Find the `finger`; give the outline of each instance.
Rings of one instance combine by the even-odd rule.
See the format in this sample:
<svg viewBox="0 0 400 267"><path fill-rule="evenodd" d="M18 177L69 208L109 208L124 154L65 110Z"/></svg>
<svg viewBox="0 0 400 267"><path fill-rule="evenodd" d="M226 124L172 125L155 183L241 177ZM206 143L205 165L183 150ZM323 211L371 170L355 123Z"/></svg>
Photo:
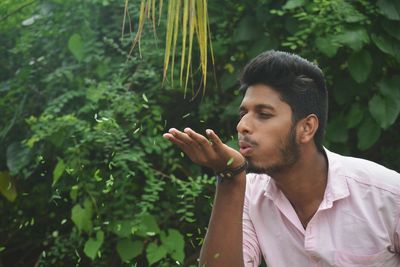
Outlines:
<svg viewBox="0 0 400 267"><path fill-rule="evenodd" d="M173 128L169 130L169 133L172 134L175 139L180 141L181 142L180 147L191 159L195 161L198 156L199 151L202 151L201 147L190 137L185 133L178 130L174 128Z"/></svg>
<svg viewBox="0 0 400 267"><path fill-rule="evenodd" d="M181 141L173 136L173 135L169 133L166 133L162 136L166 139L172 142L178 146L184 153L190 157L192 157L193 152L191 147Z"/></svg>
<svg viewBox="0 0 400 267"><path fill-rule="evenodd" d="M173 136L173 135L169 133L166 133L162 136L166 139L180 146L184 146L186 144L184 143L178 139Z"/></svg>
<svg viewBox="0 0 400 267"><path fill-rule="evenodd" d="M196 142L202 147L205 148L210 148L211 144L209 140L205 137L203 135L199 134L193 130L189 128L185 128L184 132Z"/></svg>
<svg viewBox="0 0 400 267"><path fill-rule="evenodd" d="M220 148L223 144L223 143L213 130L209 129L207 129L206 132L207 136L209 139L213 144L214 148Z"/></svg>
<svg viewBox="0 0 400 267"><path fill-rule="evenodd" d="M197 145L191 137L190 137L185 133L178 130L174 128L171 128L169 131L169 133L173 135L175 138L184 143L190 146Z"/></svg>

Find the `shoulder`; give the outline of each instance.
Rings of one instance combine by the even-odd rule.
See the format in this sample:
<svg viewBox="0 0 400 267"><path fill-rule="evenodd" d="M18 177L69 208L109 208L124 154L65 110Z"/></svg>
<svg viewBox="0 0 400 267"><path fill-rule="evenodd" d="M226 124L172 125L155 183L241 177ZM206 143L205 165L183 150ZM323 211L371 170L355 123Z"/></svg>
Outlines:
<svg viewBox="0 0 400 267"><path fill-rule="evenodd" d="M340 155L332 152L327 151L327 153L329 164L331 164L331 162L337 166L334 167L340 168L340 173L345 176L348 182L353 182L358 184L385 190L400 196L400 174L393 170L387 168L377 163L364 159L359 158Z"/></svg>

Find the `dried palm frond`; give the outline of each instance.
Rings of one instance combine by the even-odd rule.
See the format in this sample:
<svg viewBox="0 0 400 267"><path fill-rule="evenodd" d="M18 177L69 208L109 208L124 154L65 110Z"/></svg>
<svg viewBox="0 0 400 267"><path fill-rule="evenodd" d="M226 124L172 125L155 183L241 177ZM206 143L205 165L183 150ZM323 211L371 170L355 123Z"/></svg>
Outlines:
<svg viewBox="0 0 400 267"><path fill-rule="evenodd" d="M209 26L207 8L207 0L169 0L167 9L166 32L163 78L163 83L167 78L168 71L170 68L171 78L173 84L173 76L179 33L181 34L181 43L180 78L180 83L185 89L185 96L191 70L193 43L194 36L195 34L200 54L200 67L202 76L203 92L204 94L207 80L207 67L208 51L210 48L212 61L214 64L214 60L209 31ZM141 56L140 41L146 19L151 20L154 33L156 32L156 0L141 0L139 18L136 35L132 42L130 55L137 44L139 47L139 52ZM126 17L129 16L128 7L128 0L125 0L125 8L123 22L122 33L124 33L124 26L126 21ZM163 9L163 0L158 0L158 25L160 22Z"/></svg>

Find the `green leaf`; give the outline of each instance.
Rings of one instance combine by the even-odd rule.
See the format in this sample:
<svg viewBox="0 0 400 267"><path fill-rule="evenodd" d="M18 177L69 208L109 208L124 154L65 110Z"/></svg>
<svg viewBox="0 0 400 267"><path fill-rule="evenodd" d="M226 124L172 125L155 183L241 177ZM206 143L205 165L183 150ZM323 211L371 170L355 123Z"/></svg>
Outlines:
<svg viewBox="0 0 400 267"><path fill-rule="evenodd" d="M80 35L76 33L74 33L69 39L68 43L68 47L71 52L78 61L82 61L82 60L84 57L84 45L82 41L82 39Z"/></svg>
<svg viewBox="0 0 400 267"><path fill-rule="evenodd" d="M377 5L379 8L379 9L383 15L392 20L400 20L400 2L396 0L378 0Z"/></svg>
<svg viewBox="0 0 400 267"><path fill-rule="evenodd" d="M305 4L305 0L288 0L283 6L284 9L292 9L303 6Z"/></svg>
<svg viewBox="0 0 400 267"><path fill-rule="evenodd" d="M88 238L90 239L86 241L84 248L84 252L87 256L93 260L96 258L98 250L99 250L104 240L104 232L100 230L96 234L96 238Z"/></svg>
<svg viewBox="0 0 400 267"><path fill-rule="evenodd" d="M274 36L267 34L265 34L254 40L249 49L249 50L246 51L249 57L251 58L255 57L259 54L267 50L276 49L279 45L279 44L278 40ZM236 80L237 75L236 74L232 75L231 73L232 85L233 85L237 82L237 78ZM229 87L224 87L222 88L226 89Z"/></svg>
<svg viewBox="0 0 400 267"><path fill-rule="evenodd" d="M352 105L349 113L346 118L347 129L348 128L353 128L359 124L363 118L364 112L364 111L359 103L356 103Z"/></svg>
<svg viewBox="0 0 400 267"><path fill-rule="evenodd" d="M387 20L384 20L381 25L382 25L382 27L385 31L385 32L398 40L400 40L400 22L396 22Z"/></svg>
<svg viewBox="0 0 400 267"><path fill-rule="evenodd" d="M150 243L147 248L146 251L146 256L149 263L149 265L151 265L156 262L157 262L163 258L167 255L167 251L165 247L162 245L158 246L158 245L154 243Z"/></svg>
<svg viewBox="0 0 400 267"><path fill-rule="evenodd" d="M257 40L260 36L260 32L263 32L258 23L256 19L252 16L247 15L249 16L245 16L242 20L241 19L235 31L234 35L232 39L236 42L241 42L246 41Z"/></svg>
<svg viewBox="0 0 400 267"><path fill-rule="evenodd" d="M86 199L84 203L84 207L83 207L79 204L77 204L72 208L71 213L71 219L74 223L80 232L81 231L90 232L92 229L92 220L91 222L92 214L92 205L90 201L91 200Z"/></svg>
<svg viewBox="0 0 400 267"><path fill-rule="evenodd" d="M345 121L340 117L336 117L328 123L327 130L327 138L331 141L339 143L343 143L347 141L348 137L347 127L342 127L345 125Z"/></svg>
<svg viewBox="0 0 400 267"><path fill-rule="evenodd" d="M333 37L332 41L335 42L345 45L356 51L360 50L363 46L364 44L369 43L369 38L367 33L365 29L363 28L357 28L353 30L347 30L342 33L337 35Z"/></svg>
<svg viewBox="0 0 400 267"><path fill-rule="evenodd" d="M227 161L226 165L229 166L234 162L234 158L232 157Z"/></svg>
<svg viewBox="0 0 400 267"><path fill-rule="evenodd" d="M23 168L27 166L31 159L31 154L30 149L26 146L23 145L19 142L14 142L7 147L6 155L7 159L7 166L9 170L11 175L17 175Z"/></svg>
<svg viewBox="0 0 400 267"><path fill-rule="evenodd" d="M380 90L380 93L385 96L388 97L396 99L396 101L400 101L400 76L398 75L396 75L389 79L385 79L378 83L378 86Z"/></svg>
<svg viewBox="0 0 400 267"><path fill-rule="evenodd" d="M122 240L118 240L116 249L120 257L123 262L128 262L142 253L143 249L143 242L141 241L132 241L128 239L120 239Z"/></svg>
<svg viewBox="0 0 400 267"><path fill-rule="evenodd" d="M339 2L340 8L336 10L340 15L344 17L345 21L350 23L359 22L367 19L368 18L361 13L351 4L345 1L341 1Z"/></svg>
<svg viewBox="0 0 400 267"><path fill-rule="evenodd" d="M372 33L371 37L373 41L379 49L385 53L390 55L394 57L399 63L400 61L400 44L396 41L390 38L382 36L378 36Z"/></svg>
<svg viewBox="0 0 400 267"><path fill-rule="evenodd" d="M369 52L365 50L361 50L361 51L353 53L350 57L348 64L349 71L354 80L359 83L365 82L371 72L372 66L372 58Z"/></svg>
<svg viewBox="0 0 400 267"><path fill-rule="evenodd" d="M0 193L8 200L12 202L15 201L15 200L17 196L17 192L14 184L11 180L11 179L10 175L8 171L4 171L0 172Z"/></svg>
<svg viewBox="0 0 400 267"><path fill-rule="evenodd" d="M387 97L379 95L375 95L369 102L369 110L374 119L376 120L383 129L386 129L393 124L396 120L400 112L400 102L398 99L394 99L390 97Z"/></svg>
<svg viewBox="0 0 400 267"><path fill-rule="evenodd" d="M334 42L332 37L325 37L327 38L321 37L317 37L316 40L316 46L318 49L320 51L329 57L334 57L332 56L336 55L337 51L340 46L339 43L336 43Z"/></svg>
<svg viewBox="0 0 400 267"><path fill-rule="evenodd" d="M132 221L126 220L122 220L124 221L117 221L112 223L112 231L117 235L120 237L128 237L132 235L132 228L134 227L134 223Z"/></svg>
<svg viewBox="0 0 400 267"><path fill-rule="evenodd" d="M53 186L57 183L59 179L63 174L65 170L65 164L63 160L61 159L59 159L58 162L55 167L53 171Z"/></svg>
<svg viewBox="0 0 400 267"><path fill-rule="evenodd" d="M149 102L146 95L143 93L142 96L143 100L147 103Z"/></svg>
<svg viewBox="0 0 400 267"><path fill-rule="evenodd" d="M139 224L140 222L138 234L142 236L154 235L159 233L161 231L160 230L156 221L155 217L149 214L144 214L139 217Z"/></svg>
<svg viewBox="0 0 400 267"><path fill-rule="evenodd" d="M174 260L178 261L183 264L184 256L184 238L182 234L177 230L173 229L169 229L168 231L168 235L162 232L160 235L160 240L161 238L162 243L166 248L168 252Z"/></svg>
<svg viewBox="0 0 400 267"><path fill-rule="evenodd" d="M71 187L70 194L70 198L75 202L77 198L78 194L78 189L79 189L78 185L74 185Z"/></svg>
<svg viewBox="0 0 400 267"><path fill-rule="evenodd" d="M358 130L357 135L358 139L357 146L360 150L365 150L369 148L376 143L376 142L379 138L381 133L381 129L380 128L373 119L369 116L367 116L364 120L363 122Z"/></svg>

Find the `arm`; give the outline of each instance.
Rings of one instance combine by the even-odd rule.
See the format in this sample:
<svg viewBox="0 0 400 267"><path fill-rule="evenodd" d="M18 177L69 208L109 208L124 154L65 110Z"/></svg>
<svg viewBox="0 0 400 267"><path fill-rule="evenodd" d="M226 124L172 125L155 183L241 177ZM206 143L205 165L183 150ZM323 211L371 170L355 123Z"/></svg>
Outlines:
<svg viewBox="0 0 400 267"><path fill-rule="evenodd" d="M207 233L205 239L200 255L200 261L199 266L244 266L243 259L242 221L244 194L245 190L245 175L244 172L235 177L231 180L226 180L217 185L215 198Z"/></svg>
<svg viewBox="0 0 400 267"><path fill-rule="evenodd" d="M245 171L230 179L226 179L217 185L213 208L208 229L202 249L201 249L199 266L209 267L216 266L222 267L227 266L233 267L238 266L244 266L243 259L242 222L244 198L246 181L245 180ZM197 133L190 129L186 128L184 133L172 128L168 133L164 134L164 137L179 146L188 156L193 162L210 168L217 172L226 169L228 161L233 157L233 162L230 167L235 168L243 164L244 160L243 156L237 151L222 143L218 136L212 130L207 130L207 138Z"/></svg>

